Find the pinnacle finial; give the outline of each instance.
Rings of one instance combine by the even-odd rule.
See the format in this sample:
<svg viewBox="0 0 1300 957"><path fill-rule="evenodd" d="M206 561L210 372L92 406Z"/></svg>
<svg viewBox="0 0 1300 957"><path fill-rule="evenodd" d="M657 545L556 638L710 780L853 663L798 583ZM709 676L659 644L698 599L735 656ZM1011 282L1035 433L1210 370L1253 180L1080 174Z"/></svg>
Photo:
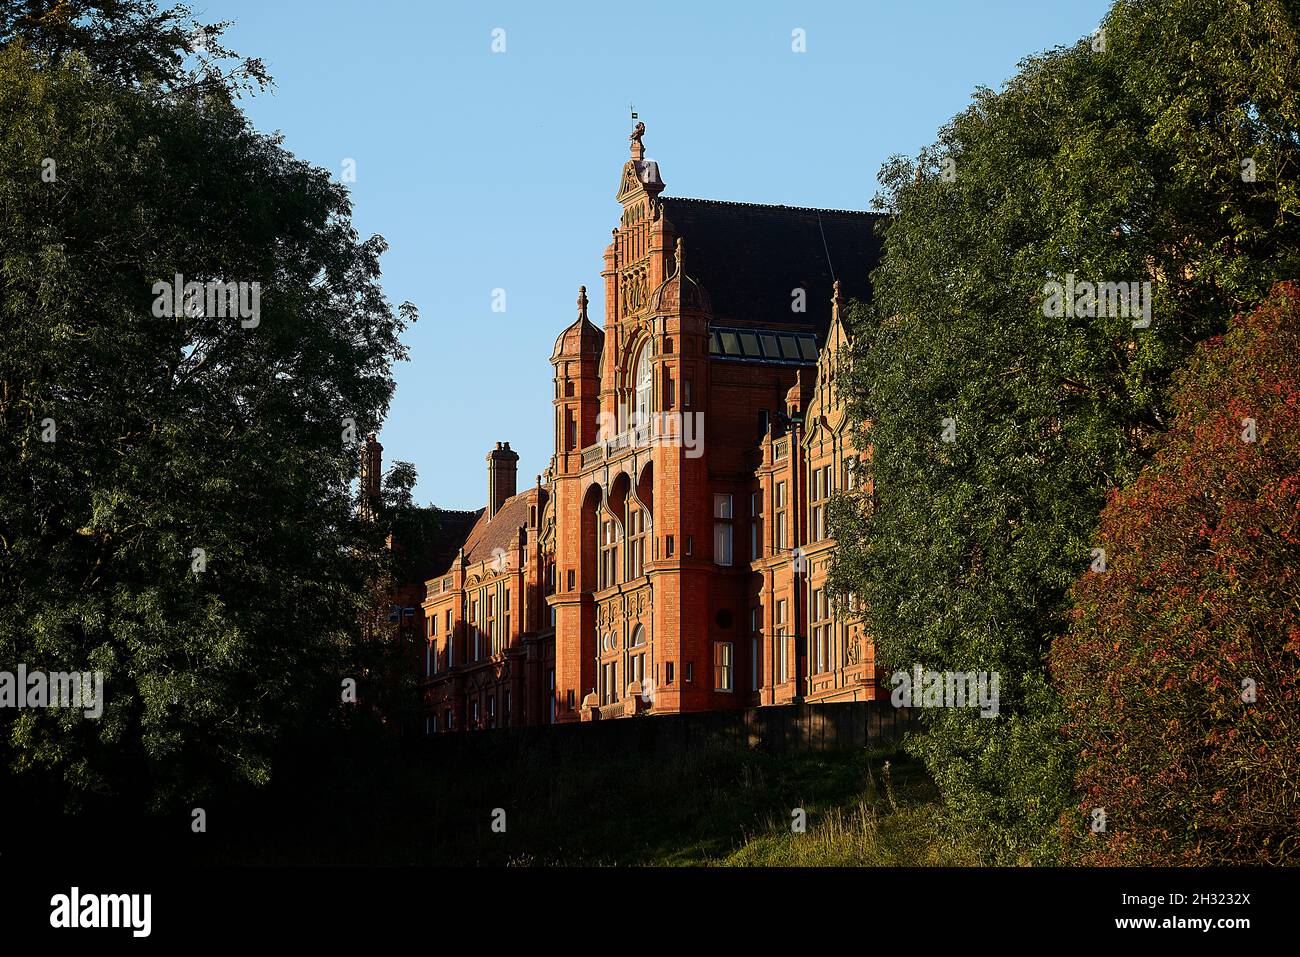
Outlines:
<svg viewBox="0 0 1300 957"><path fill-rule="evenodd" d="M675 246L676 272L680 275L684 275L684 242L682 237L677 237Z"/></svg>
<svg viewBox="0 0 1300 957"><path fill-rule="evenodd" d="M638 121L629 137L631 144L630 148L632 159L636 161L641 161L644 157L644 147L642 141L645 131L645 123Z"/></svg>
<svg viewBox="0 0 1300 957"><path fill-rule="evenodd" d="M586 292L585 285L580 285L579 295L577 299L578 310L580 319L587 319L588 298Z"/></svg>

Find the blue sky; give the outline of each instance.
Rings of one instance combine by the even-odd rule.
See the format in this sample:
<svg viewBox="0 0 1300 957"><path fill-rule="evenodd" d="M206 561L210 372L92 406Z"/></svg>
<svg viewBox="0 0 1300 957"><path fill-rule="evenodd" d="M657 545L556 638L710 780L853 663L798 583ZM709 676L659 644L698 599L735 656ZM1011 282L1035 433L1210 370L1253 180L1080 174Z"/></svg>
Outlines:
<svg viewBox="0 0 1300 957"><path fill-rule="evenodd" d="M578 285L599 290L602 252L620 212L614 196L630 133L629 102L646 125L647 156L658 161L668 195L834 208L869 209L880 165L893 153L915 154L981 85L999 87L1024 55L1076 40L1097 28L1108 0L978 0L817 3L695 2L510 3L377 0L198 0L201 19L234 21L226 45L266 60L277 87L244 103L258 129L281 131L292 152L341 176L345 159L355 159L354 221L361 234L381 233L391 245L383 261L383 286L394 304L410 299L422 318L406 335L412 359L396 367L397 392L382 434L386 461L410 459L420 472L417 500L450 508L480 508L486 499L485 454L498 440L520 452L520 484L531 483L553 451L550 353L556 336L574 317ZM492 312L493 289L506 290L506 312ZM805 30L806 53L791 51L793 30ZM491 51L495 28L505 30L505 53ZM592 294L592 320L600 324L603 298Z"/></svg>

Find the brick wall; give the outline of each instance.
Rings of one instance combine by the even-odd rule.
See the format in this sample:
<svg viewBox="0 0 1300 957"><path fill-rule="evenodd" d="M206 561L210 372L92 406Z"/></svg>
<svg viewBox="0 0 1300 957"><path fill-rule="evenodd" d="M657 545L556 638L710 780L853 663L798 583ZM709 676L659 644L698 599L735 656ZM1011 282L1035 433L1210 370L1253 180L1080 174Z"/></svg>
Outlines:
<svg viewBox="0 0 1300 957"><path fill-rule="evenodd" d="M756 708L670 714L585 723L492 730L470 735L442 735L427 739L421 744L436 761L510 760L525 752L557 759L608 757L627 754L664 755L690 750L758 750L774 753L862 748L890 748L898 745L906 733L923 731L915 710L895 707L887 700L866 701L784 705Z"/></svg>

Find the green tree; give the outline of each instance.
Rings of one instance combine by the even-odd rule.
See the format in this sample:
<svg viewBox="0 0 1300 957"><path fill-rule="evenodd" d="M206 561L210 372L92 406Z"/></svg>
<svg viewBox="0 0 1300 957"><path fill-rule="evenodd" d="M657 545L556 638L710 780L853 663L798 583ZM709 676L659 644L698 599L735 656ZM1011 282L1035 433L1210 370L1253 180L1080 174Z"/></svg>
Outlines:
<svg viewBox="0 0 1300 957"><path fill-rule="evenodd" d="M1043 663L1051 640L1066 627L1067 588L1089 564L1105 490L1135 473L1166 422L1165 394L1173 371L1198 341L1223 329L1229 316L1263 299L1274 280L1300 274L1296 173L1300 165L1300 47L1294 2L1211 0L1117 2L1094 37L1026 59L999 93L982 88L915 163L897 156L882 169L880 207L893 211L871 310L860 309L848 385L853 413L873 449L874 499L841 500L832 520L840 543L832 573L840 588L864 595L879 657L889 667L998 671L1003 713L993 720L959 709L931 712L929 734L916 742L957 818L972 826L992 860L1048 860L1058 815L1069 801L1073 753L1059 732L1062 712ZM1070 310L1051 308L1049 283L1151 282L1150 321L1080 299Z"/></svg>
<svg viewBox="0 0 1300 957"><path fill-rule="evenodd" d="M57 65L66 56L84 56L102 76L126 85L146 84L173 92L203 91L209 94L228 96L269 85L270 79L260 59L239 57L220 41L230 22L204 23L194 18L192 8L181 3L160 11L153 0L3 0L0 4L0 44L20 39L28 48Z"/></svg>
<svg viewBox="0 0 1300 957"><path fill-rule="evenodd" d="M1049 664L1064 705L1069 735L1080 747L1077 809L1065 828L1084 862L1150 865L1296 863L1300 858L1296 800L1300 790L1300 287L1290 282L1258 309L1234 319L1226 336L1212 338L1197 348L1172 397L1172 428L1161 438L1153 460L1130 486L1111 492L1096 537L1108 556L1105 571L1086 571L1072 588L1074 608L1070 630L1053 643ZM1096 810L1105 813L1105 830L1077 826Z"/></svg>
<svg viewBox="0 0 1300 957"><path fill-rule="evenodd" d="M4 34L0 55L0 595L0 669L105 672L106 692L102 719L83 719L78 712L6 709L0 716L0 754L13 772L63 798L105 793L161 802L190 797L218 784L266 782L275 745L296 727L315 727L340 711L340 680L356 673L358 636L382 554L381 531L356 519L351 490L359 466L355 438L378 426L394 389L389 364L406 356L398 336L415 314L408 304L395 316L378 283L383 238L358 239L346 189L251 128L221 81L189 85L141 75L122 49L104 67L101 48L51 50L48 38ZM254 315L222 316L212 300L167 309L162 288L179 274L186 281L244 283ZM102 3L104 13L147 5Z"/></svg>

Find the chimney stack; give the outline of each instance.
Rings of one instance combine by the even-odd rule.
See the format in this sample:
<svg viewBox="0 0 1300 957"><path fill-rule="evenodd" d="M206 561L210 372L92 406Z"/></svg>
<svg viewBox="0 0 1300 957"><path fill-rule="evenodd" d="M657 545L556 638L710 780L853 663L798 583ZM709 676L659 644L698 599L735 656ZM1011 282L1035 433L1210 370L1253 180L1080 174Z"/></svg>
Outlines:
<svg viewBox="0 0 1300 957"><path fill-rule="evenodd" d="M382 475L382 445L378 442L376 434L371 432L361 447L360 480L360 517L365 520L374 520L380 499Z"/></svg>
<svg viewBox="0 0 1300 957"><path fill-rule="evenodd" d="M490 520L505 502L516 494L516 479L518 454L510 449L509 442L496 442L496 448L487 454L488 472L488 516Z"/></svg>

